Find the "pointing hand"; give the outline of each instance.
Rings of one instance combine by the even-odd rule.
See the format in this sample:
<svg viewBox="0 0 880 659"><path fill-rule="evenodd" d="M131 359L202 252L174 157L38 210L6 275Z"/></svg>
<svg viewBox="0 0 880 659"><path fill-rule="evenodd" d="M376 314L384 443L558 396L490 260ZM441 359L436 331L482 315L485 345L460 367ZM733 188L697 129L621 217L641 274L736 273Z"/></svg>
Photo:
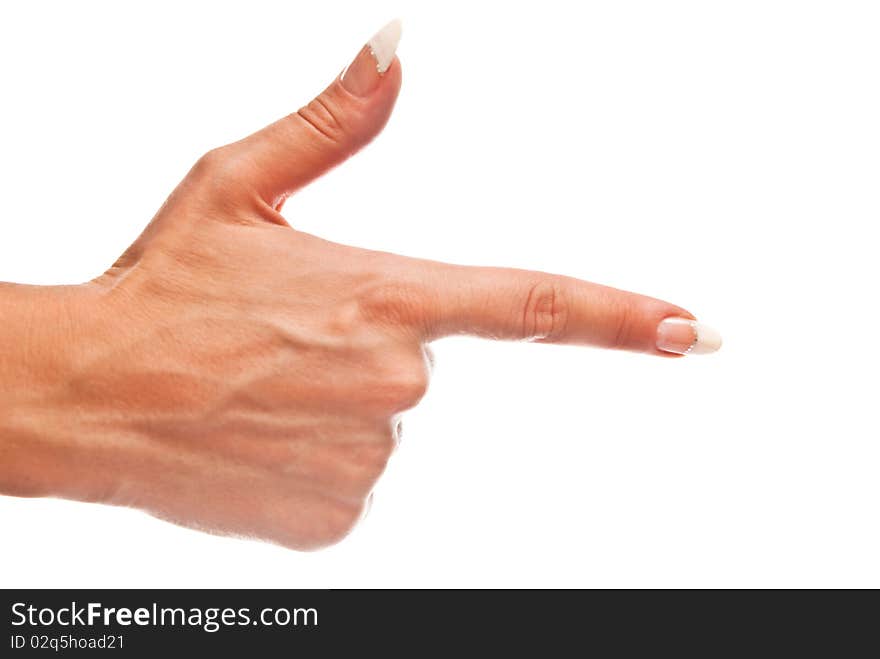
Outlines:
<svg viewBox="0 0 880 659"><path fill-rule="evenodd" d="M0 333L5 345L24 345L20 360L0 356L0 378L9 392L0 397L0 492L29 496L56 496L136 507L169 520L208 531L261 538L295 548L315 548L338 540L355 525L396 444L398 416L425 395L429 373L425 344L444 335L464 333L491 338L587 345L665 355L710 352L721 346L718 335L680 307L659 300L563 276L521 270L450 265L335 244L297 230L278 213L285 199L368 143L386 124L401 85L401 68L395 54L400 24L390 23L364 47L344 73L305 107L239 142L210 151L197 162L139 238L107 272L85 285L61 287L0 286L0 315L7 321Z"/></svg>

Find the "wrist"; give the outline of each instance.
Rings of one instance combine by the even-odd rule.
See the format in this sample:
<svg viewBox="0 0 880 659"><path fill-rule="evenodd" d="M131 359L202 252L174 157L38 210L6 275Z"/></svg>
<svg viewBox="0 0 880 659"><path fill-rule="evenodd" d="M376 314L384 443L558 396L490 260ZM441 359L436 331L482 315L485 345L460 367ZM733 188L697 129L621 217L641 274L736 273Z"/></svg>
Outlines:
<svg viewBox="0 0 880 659"><path fill-rule="evenodd" d="M0 494L23 496L55 496L91 500L100 498L99 489L107 487L105 475L96 481L93 448L71 386L77 355L83 353L88 343L87 320L93 313L94 291L89 285L73 286L38 286L0 284L0 444Z"/></svg>

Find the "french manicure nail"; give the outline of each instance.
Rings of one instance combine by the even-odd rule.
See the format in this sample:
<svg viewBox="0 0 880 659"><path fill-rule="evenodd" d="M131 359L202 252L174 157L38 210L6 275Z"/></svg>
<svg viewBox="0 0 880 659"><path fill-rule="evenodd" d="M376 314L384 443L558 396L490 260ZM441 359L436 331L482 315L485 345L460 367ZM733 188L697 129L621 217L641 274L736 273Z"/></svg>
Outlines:
<svg viewBox="0 0 880 659"><path fill-rule="evenodd" d="M660 322L657 329L656 347L660 350L667 352L684 355L713 353L721 348L722 340L719 332L713 328L697 321L679 317L669 317Z"/></svg>
<svg viewBox="0 0 880 659"><path fill-rule="evenodd" d="M374 35L361 50L350 65L342 74L341 81L346 90L357 96L367 96L377 87L382 76L392 63L401 35L402 28L400 20L395 19L387 24Z"/></svg>

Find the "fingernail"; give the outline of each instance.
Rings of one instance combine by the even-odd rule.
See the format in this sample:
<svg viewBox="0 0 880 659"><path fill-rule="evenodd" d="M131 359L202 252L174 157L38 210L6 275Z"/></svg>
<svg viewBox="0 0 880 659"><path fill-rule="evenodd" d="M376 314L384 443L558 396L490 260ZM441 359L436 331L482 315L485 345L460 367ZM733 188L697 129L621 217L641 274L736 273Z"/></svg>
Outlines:
<svg viewBox="0 0 880 659"><path fill-rule="evenodd" d="M722 344L720 333L712 327L691 319L676 317L670 317L660 322L657 329L656 345L658 349L667 352L684 355L697 354L707 354L719 350Z"/></svg>
<svg viewBox="0 0 880 659"><path fill-rule="evenodd" d="M382 76L392 63L401 35L402 28L400 20L396 19L387 24L374 35L361 50L341 76L342 85L349 92L358 96L367 96L377 87Z"/></svg>

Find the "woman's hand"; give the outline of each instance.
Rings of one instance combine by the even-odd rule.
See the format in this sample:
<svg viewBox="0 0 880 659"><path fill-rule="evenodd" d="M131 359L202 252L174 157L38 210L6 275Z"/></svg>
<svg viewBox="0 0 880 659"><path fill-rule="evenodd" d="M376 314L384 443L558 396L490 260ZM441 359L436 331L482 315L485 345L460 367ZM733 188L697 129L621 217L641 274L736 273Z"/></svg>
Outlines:
<svg viewBox="0 0 880 659"><path fill-rule="evenodd" d="M400 27L392 22L364 47L344 74L307 106L245 139L206 154L179 185L138 240L105 274L83 286L43 288L6 285L0 288L1 339L8 349L0 361L0 492L30 496L57 496L137 507L178 523L210 531L266 539L294 548L314 548L339 540L353 527L397 443L398 416L425 395L430 367L424 344L443 335L466 333L493 338L581 344L666 355L716 350L721 341L680 306L565 277L527 271L447 265L334 244L291 228L278 212L285 198L362 147L381 130L391 111L401 83L400 63L394 56Z"/></svg>

